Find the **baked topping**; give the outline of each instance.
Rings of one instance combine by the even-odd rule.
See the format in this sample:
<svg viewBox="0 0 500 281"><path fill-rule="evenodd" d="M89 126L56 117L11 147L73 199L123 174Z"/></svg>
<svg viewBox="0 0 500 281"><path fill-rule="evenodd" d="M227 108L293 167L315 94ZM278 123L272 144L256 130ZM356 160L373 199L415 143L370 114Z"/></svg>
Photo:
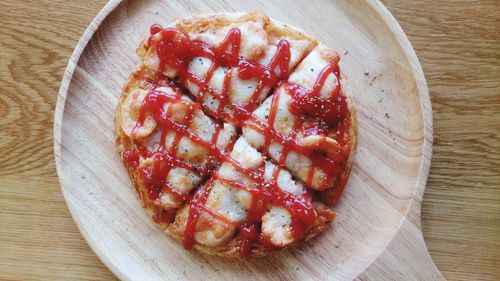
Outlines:
<svg viewBox="0 0 500 281"><path fill-rule="evenodd" d="M121 108L121 128L131 143L122 153L122 157L129 168L138 175L157 211L153 215L157 221L172 225L175 233L183 239L185 248L190 249L196 244L212 247L219 247L238 240L240 256L248 257L257 246L274 249L294 244L306 237L315 224L333 220L334 215L323 206L318 213L316 199L322 196L312 191L342 189L346 179L345 171L351 148L351 119L346 99L342 94L339 57L320 45L311 52L313 44L303 39L269 36L263 29L263 22L257 21L225 26L226 33L223 37L219 31L195 33L180 29L151 26L151 35L141 48L146 85L130 88ZM329 199L335 201L339 194L330 193ZM238 127L243 129L238 139Z"/></svg>

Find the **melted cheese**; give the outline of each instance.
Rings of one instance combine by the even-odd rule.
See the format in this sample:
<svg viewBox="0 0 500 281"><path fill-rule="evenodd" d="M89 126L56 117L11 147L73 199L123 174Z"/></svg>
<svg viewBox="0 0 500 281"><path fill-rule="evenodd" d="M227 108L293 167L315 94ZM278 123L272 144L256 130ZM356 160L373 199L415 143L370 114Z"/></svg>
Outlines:
<svg viewBox="0 0 500 281"><path fill-rule="evenodd" d="M268 212L263 216L262 221L262 231L265 236L269 237L272 244L276 246L281 247L285 246L293 242L293 238L291 228L291 215L287 210L282 207L276 206L272 206Z"/></svg>
<svg viewBox="0 0 500 281"><path fill-rule="evenodd" d="M288 105L291 99L286 90L284 85L277 90L279 97L277 105L276 115L274 125L275 130L286 136L290 135L296 118L289 110ZM311 168L312 162L307 156L300 154L295 151L291 150L288 154L285 160L285 166L296 176L302 181L305 182L308 176L309 170ZM243 134L251 145L260 150L263 148L265 139L264 135L248 126L243 126ZM267 122L273 97L271 95L253 114L257 117ZM313 175L310 188L315 189L322 187L327 175L321 169L315 169ZM268 152L270 157L276 161L280 159L284 146L274 141L271 141Z"/></svg>
<svg viewBox="0 0 500 281"><path fill-rule="evenodd" d="M236 229L235 225L231 224L227 224L215 217L203 211L202 211L198 219L195 231L194 237L197 242L203 245L214 247L227 243L233 236ZM190 207L188 203L181 208L177 212L175 220L177 226L182 232L185 229Z"/></svg>
<svg viewBox="0 0 500 281"><path fill-rule="evenodd" d="M296 83L307 89L312 90L318 76L321 71L334 60L337 59L336 55L330 51L324 46L320 45L301 61L289 78L289 82ZM285 136L290 136L296 117L290 112L289 105L292 100L286 89L286 85L282 85L274 94L279 96L277 104L276 116L273 125L275 130ZM305 137L300 133L294 137L298 143L306 147L314 148L317 151L323 152L332 157L338 151L339 145L334 139L327 136L313 135ZM296 176L302 181L306 182L312 162L309 158L294 151L290 151L285 160L285 166ZM243 129L243 134L250 144L259 150L263 148L265 140L264 135L246 125ZM271 96L264 101L252 114L264 121L268 123L268 119L273 97ZM327 78L324 85L320 91L320 96L326 99L331 98L331 94L337 83L335 75L330 74ZM321 169L315 168L313 174L310 188L315 189L323 188L327 175ZM269 156L277 162L280 158L283 150L283 146L276 142L272 141L269 147Z"/></svg>
<svg viewBox="0 0 500 281"><path fill-rule="evenodd" d="M167 102L164 106L164 111L170 113L169 117L177 123L186 125L190 131L204 141L211 142L216 129L216 123L203 113L201 109L195 107L191 120L186 120L191 101L186 96L182 96L180 102ZM186 136L182 136L179 141L176 148L176 156L177 158L200 168L213 164L208 162L208 150L201 145L194 142ZM184 195L199 184L202 178L199 174L180 167L174 167L168 173L166 177L166 183L173 189ZM229 145L236 134L236 130L234 126L230 124L223 124L216 141L216 146L221 149L225 149ZM144 131L150 135L145 144L150 151L155 151L158 147L161 140L161 133L157 130L153 132L155 127L149 126L147 132L143 127L149 124L146 119L144 126L138 128L138 132L145 134ZM165 208L177 208L184 202L178 202L172 194L162 191L159 198L155 203ZM131 106L135 105L139 107L147 93L146 91L135 91L130 94ZM164 144L166 151L172 147L176 132L167 128L165 131L165 140ZM173 97L178 97L178 94L168 87L160 87L155 89ZM140 168L149 168L153 162L153 158L141 158L140 163ZM138 116L138 111L133 119L134 127ZM126 125L133 128L133 126L127 124L133 122L128 119ZM156 127L156 123L153 118L152 122ZM133 112L130 109L124 112Z"/></svg>
<svg viewBox="0 0 500 281"><path fill-rule="evenodd" d="M263 24L264 18L258 18L254 21L233 23L220 28L216 28L209 26L198 32L190 32L189 35L192 40L200 40L205 42L214 47L218 47L232 28L239 28L241 32L241 39L240 56L249 60L258 62L262 65L269 65L277 51L277 45L280 39L286 39L290 45L290 62L288 66L288 71L291 71L310 49L312 44L309 40L296 40L285 37L280 37L273 42L269 43L267 34ZM216 92L218 96L225 91L230 102L240 106L246 105L250 101L254 94L255 89L258 88L260 77L245 80L240 78L238 72L238 67L229 69L218 65L207 84L211 90ZM198 98L202 97L202 102L204 107L216 113L220 103L216 97L211 93L202 93L200 88L194 83L188 79L187 81L181 81L194 97ZM213 63L210 59L203 57L196 57L189 62L188 71L198 79L205 79ZM150 48L144 58L144 64L147 68L158 71L159 60L155 53L154 48ZM271 89L269 86L265 86L256 97L256 103L259 104L266 98ZM164 74L171 79L175 79L178 73L170 67L166 67ZM230 75L230 82L227 89L224 90L226 75ZM232 110L228 108L223 109L232 116ZM279 67L275 67L274 71L279 74L280 70ZM155 35L156 40L160 39L161 35Z"/></svg>
<svg viewBox="0 0 500 281"><path fill-rule="evenodd" d="M223 27L216 27L205 30L201 33L197 32L188 33L193 40L200 40L217 47L219 46L231 29L238 28L241 33L241 45L239 55L252 60L256 60L260 58L268 44L268 36L264 29L264 24L263 20L259 19L256 21L240 22L227 25Z"/></svg>
<svg viewBox="0 0 500 281"><path fill-rule="evenodd" d="M318 76L321 71L334 60L338 59L336 54L323 45L319 45L301 61L294 71L290 76L288 80L290 82L299 84L307 89L312 90ZM337 79L334 74L330 74L327 78L320 92L320 96L326 99L331 98L331 95L337 83Z"/></svg>
<svg viewBox="0 0 500 281"><path fill-rule="evenodd" d="M245 220L252 201L252 194L246 190L227 184L224 180L220 180L216 177L211 186L204 185L203 190L211 188L205 205L219 215L234 223L240 223ZM290 226L291 220L291 215L287 210L281 207L271 205L269 209L262 218L262 227L264 235L268 236L273 244L277 246L283 246L293 242ZM264 180L267 181L273 179L273 173L277 167L273 163L268 161L264 162L263 156L244 139L246 138L240 137L235 144L230 156L246 169L251 169L255 171L264 164ZM225 241L224 239L217 239L214 237L220 237L220 230L224 229L229 232L233 233L237 229L229 226L227 222L212 215L211 219L207 217L202 220L197 222L195 238L197 242L206 245L219 245ZM234 181L239 183L249 188L257 188L257 183L240 172L230 163L226 162L221 165L217 172L223 179ZM277 179L277 186L283 191L293 194L298 197L302 196L305 191L304 186L300 183L293 180L291 174L285 170L280 170ZM186 225L184 220L180 225ZM177 218L177 221L183 218Z"/></svg>
<svg viewBox="0 0 500 281"><path fill-rule="evenodd" d="M134 88L127 96L121 108L121 124L123 132L128 136L132 138L142 138L146 137L151 134L156 127L156 123L153 117L149 115L145 118L143 126L137 128L132 136L132 132L136 124L139 117L139 113L142 103L148 92L148 90L138 88Z"/></svg>
<svg viewBox="0 0 500 281"><path fill-rule="evenodd" d="M311 90L320 72L336 56L323 46L319 46L304 59L314 43L309 40L297 40L274 34L268 34L266 30L269 21L265 18L256 17L256 19L222 25L210 23L187 32L192 40L201 40L215 47L219 47L230 30L237 27L241 32L240 56L263 65L269 65L276 53L279 40L286 39L290 45L289 81ZM210 211L201 208L195 229L194 238L200 244L212 247L223 245L233 238L237 230L237 224L245 221L252 204L252 193L239 186L231 185L233 181L247 188L261 188L256 181L237 169L229 160L221 164L214 177L201 187L200 193L206 190L208 195L205 205ZM210 90L205 92L189 79L178 79L179 73L167 65L163 71L165 76L182 84L189 92L190 96L200 102L204 110L210 114L218 111L220 103L217 97L225 92L230 103L243 106L250 102L255 90L259 85L260 77L249 79L240 78L238 67L229 68L221 66L215 68L207 86ZM271 142L268 153L272 161L267 161L259 151L264 147L264 135L244 125L243 134L234 145L230 155L243 168L258 172L264 167L264 180L268 181L274 178L277 166L271 162L280 160L283 150L283 144ZM303 184L293 179L292 174L300 180L305 182L312 163L310 159L294 151L290 151L287 156L276 178L278 188L297 197L302 198L306 190ZM294 241L291 226L292 216L285 207L270 204L262 219L262 233L276 246L280 247L288 245ZM175 150L177 158L199 167L214 164L209 161L209 150L183 136L179 141ZM296 118L288 109L291 98L283 87L273 90L280 96L277 106L276 116L273 126L281 135L290 136ZM175 167L168 172L165 181L175 190L185 195L203 180L200 175L180 167ZM139 108L148 91L137 90L129 94L122 107L122 128L129 137L137 121ZM206 142L210 142L217 126L201 109L195 109L189 124L185 124L191 132ZM176 201L175 196L163 191L155 203L165 208L180 208L176 214L175 221L181 232L185 229L190 206ZM157 149L161 141L160 134L156 127L156 122L151 116L147 116L143 127L139 128L133 137L139 138L148 137L143 144L150 150ZM268 123L272 97L268 97L272 87L265 86L253 102L257 105L261 104L252 114ZM317 135L305 136L300 133L294 137L301 145L315 147L322 143L325 147L318 148L328 152L337 146L333 139ZM197 57L189 62L188 72L194 75L196 80L205 80L213 63L209 58ZM215 143L218 148L226 148L237 133L234 125L224 124ZM143 58L143 66L152 71L158 71L160 63L154 47L147 50L143 48L139 53ZM172 112L170 117L177 122L183 122L189 109L184 103L165 104L165 112ZM328 98L337 82L334 75L330 75L320 93L321 97ZM315 169L313 173L311 188L322 186L326 177L323 171ZM176 135L174 131L166 129L163 144L167 150L171 148ZM146 168L152 163L152 159L140 158L140 168ZM279 66L271 70L281 76ZM233 114L229 106L222 109L227 113ZM153 40L159 40L162 33L158 33ZM170 88L158 89L167 92L173 92ZM310 199L302 199L307 204L311 204ZM183 100L190 101L187 96L183 96Z"/></svg>

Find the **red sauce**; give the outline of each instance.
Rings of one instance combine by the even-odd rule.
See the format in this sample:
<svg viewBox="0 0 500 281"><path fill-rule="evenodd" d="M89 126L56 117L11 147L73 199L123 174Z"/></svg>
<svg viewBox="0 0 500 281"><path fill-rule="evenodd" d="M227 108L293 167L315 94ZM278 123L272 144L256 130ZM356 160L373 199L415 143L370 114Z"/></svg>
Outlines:
<svg viewBox="0 0 500 281"><path fill-rule="evenodd" d="M240 125L249 117L259 104L258 99L264 89L272 87L280 80L287 77L290 59L290 46L287 40L278 41L277 50L270 63L266 66L239 56L241 41L241 32L237 28L231 29L219 47L215 48L203 42L191 40L187 34L176 29L166 28L161 31L161 38L154 41L155 36L151 36L147 46L155 44L156 52L160 60L160 73L168 67L176 70L182 84L186 85L188 81L199 87L201 93L195 97L198 102L202 103L206 94L216 98L220 102L217 110L204 109L206 113L218 120L222 120ZM234 67L238 69L238 74L241 79L257 78L260 82L255 89L249 102L244 107L228 102L227 93L231 80L231 72L227 70L223 90L220 94L207 86L217 68L222 66L228 68ZM190 61L197 57L204 57L210 59L213 63L205 77L199 77L193 74L188 68ZM224 107L230 109L233 114L223 111ZM153 34L158 34L156 28Z"/></svg>
<svg viewBox="0 0 500 281"><path fill-rule="evenodd" d="M201 215L201 206L204 205L208 197L210 189L213 183L213 178L210 178L206 185L206 189L200 189L195 193L190 201L190 205L189 212L184 233L184 239L183 244L185 249L191 249L195 242L195 237L194 237L199 216Z"/></svg>
<svg viewBox="0 0 500 281"><path fill-rule="evenodd" d="M150 28L150 34L153 35L154 35L160 32L160 30L161 32L163 28L159 25L157 24L153 24Z"/></svg>
<svg viewBox="0 0 500 281"><path fill-rule="evenodd" d="M135 153L129 149L126 149L126 150L122 152L122 157L128 167L137 168L139 164L139 154Z"/></svg>
<svg viewBox="0 0 500 281"><path fill-rule="evenodd" d="M324 68L319 74L312 91L306 89L297 84L292 84L288 86L287 91L292 96L293 100L290 105L290 109L292 113L298 116L305 115L317 119L322 120L327 123L330 127L336 128L341 121L344 120L348 112L347 103L344 96L340 95L341 90L339 69L337 61ZM335 87L331 94L331 98L327 99L320 97L320 92L327 78L332 74L335 75L336 86Z"/></svg>
<svg viewBox="0 0 500 281"><path fill-rule="evenodd" d="M157 223L168 224L171 219L172 219L173 215L173 213L163 209L159 207L155 207L152 215L152 219Z"/></svg>
<svg viewBox="0 0 500 281"><path fill-rule="evenodd" d="M240 224L240 234L242 238L242 242L240 248L240 256L244 257L248 257L249 254L254 244L255 243L259 241L259 234L260 230L258 229L258 225L253 223L245 223L247 222Z"/></svg>
<svg viewBox="0 0 500 281"><path fill-rule="evenodd" d="M310 186L314 169L318 168L323 170L333 179L343 171L343 156L341 152L338 159L329 159L301 146L294 138L298 131L303 130L302 118L297 118L291 134L285 137L273 128L280 94L276 92L273 97L267 124L252 114L259 104L263 91L275 87L278 82L288 76L290 60L290 43L285 40L279 41L276 52L268 65L263 65L239 56L241 44L241 33L237 28L231 29L219 47L215 48L203 42L191 40L185 32L171 28L162 29L159 25L153 25L150 30L151 35L145 48L154 47L160 61L157 81L151 81L153 85L158 85L159 81L165 79L162 74L166 68L175 70L181 84L185 86L189 81L199 87L200 93L196 97L197 103L189 102L181 99L181 94L169 95L153 89L146 97L141 107L138 121L132 133L144 124L146 116L152 116L161 130L161 146L153 153L142 148L135 152L128 150L123 152L122 157L129 167L137 169L147 187L150 200L155 201L162 192L169 193L180 202L189 200L190 207L184 235L184 247L189 250L194 245L197 222L203 212L226 224L238 226L241 241L240 256L247 257L256 243L272 248L272 243L261 232L261 220L271 204L287 209L292 217L291 229L294 240L300 240L315 222L317 215L305 192L299 197L281 190L277 184L278 177L285 164L288 153L292 150L312 158L313 163L306 184ZM218 123L210 142L203 140L189 130L190 123L195 110L202 110L217 120L234 123L239 126L251 126L265 136L264 154L269 155L269 146L272 141L282 144L284 148L270 180L264 180L264 166L256 171L245 169L226 152L231 151L233 143L225 149L220 149L215 145L222 126ZM333 73L339 79L338 63L326 67L320 74L312 91L308 91L300 86L288 83L284 85L293 99L290 109L293 114L323 120L321 125L307 128L310 133L325 132L338 127L348 112L346 100L340 94L340 83L335 88L332 100L325 100L319 97L319 93L328 76ZM237 224L218 214L205 205L215 179L233 187L245 190L252 194L251 206L244 222ZM228 98L228 92L231 81L231 71L226 71L222 92L218 93L207 85L218 67L236 68L240 79L256 79L260 81L254 91L249 102L243 106L231 103ZM204 176L211 175L206 183L189 198L187 194L179 193L164 181L173 167L181 167ZM176 148L182 137L186 137L194 143L207 149L212 163L200 168L178 158ZM256 187L251 187L223 178L212 170L223 161L230 163L238 171L255 182ZM190 61L197 57L209 58L213 63L204 77L196 77L188 68ZM165 103L182 103L188 108L186 116L180 123L171 118L170 106L164 110ZM215 110L200 107L206 94L218 99L219 107ZM176 134L169 150L164 145L167 131L174 131ZM170 218L166 212L155 212L155 220L164 222ZM139 157L152 158L152 164L147 167L139 167Z"/></svg>
<svg viewBox="0 0 500 281"><path fill-rule="evenodd" d="M239 57L241 38L241 33L238 29L234 28L229 31L219 48L215 49L214 51L216 55L215 59L218 64L223 65L230 66L234 66L238 65L239 61Z"/></svg>
<svg viewBox="0 0 500 281"><path fill-rule="evenodd" d="M247 125L258 131L265 136L264 151L267 151L271 142L276 142L284 146L279 165L283 165L287 155L291 150L303 155L311 159L313 164L309 169L307 178L305 182L307 186L311 186L313 179L315 169L322 169L327 176L327 178L319 189L322 190L330 186L337 176L343 172L348 153L340 151L336 159L332 159L311 149L304 147L294 139L297 132L301 131L308 135L318 133L326 135L331 131L337 131L346 119L348 112L347 102L344 96L340 96L340 74L337 61L331 64L326 66L319 74L311 92L300 85L286 82L283 86L288 94L292 97L292 101L289 105L290 112L297 116L292 132L289 136L285 136L276 131L273 127L280 91L275 92L271 103L269 116L267 124L256 117L252 116L247 120ZM333 90L330 94L331 98L327 99L320 97L320 92L329 75L335 75L337 83ZM304 117L313 122L314 126L302 127L302 121ZM339 131L338 142L342 144L343 132Z"/></svg>

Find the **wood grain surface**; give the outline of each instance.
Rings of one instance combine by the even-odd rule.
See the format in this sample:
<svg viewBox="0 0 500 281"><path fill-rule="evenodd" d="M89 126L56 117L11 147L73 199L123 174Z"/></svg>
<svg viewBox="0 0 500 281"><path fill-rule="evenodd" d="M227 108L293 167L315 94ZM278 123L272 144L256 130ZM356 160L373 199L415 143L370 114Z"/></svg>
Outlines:
<svg viewBox="0 0 500 281"><path fill-rule="evenodd" d="M420 208L431 161L432 111L424 76L415 53L399 25L379 1L317 0L314 6L303 6L300 0L287 0L288 8L263 0L222 2L218 0L197 0L195 6L184 2L126 0L109 2L89 26L76 47L61 83L54 119L54 153L61 187L70 211L82 234L96 254L117 276L126 280L163 280L167 278L185 280L233 280L237 277L244 280L251 276L252 280L351 280L357 277L362 280L387 276L392 279L433 280L442 279L426 248L420 226ZM145 216L134 195L122 163L115 153L115 137L111 129L119 92L137 63L134 50L152 24L170 22L190 14L211 13L218 11L231 12L261 10L271 17L292 26L300 27L329 46L334 46L343 56L340 66L347 81L344 88L355 100L358 124L357 153L348 185L342 199L334 207L338 214L333 227L309 243L303 243L299 249L271 256L239 262L201 255L195 251L189 253L169 238ZM324 26L310 26L314 18L321 18ZM330 12L330 17L323 17L315 6ZM97 124L103 130L94 130ZM333 30L330 26L342 27Z"/></svg>
<svg viewBox="0 0 500 281"><path fill-rule="evenodd" d="M500 85L499 10L497 1L420 1L417 5L410 1L385 1L387 6L399 21L409 37L422 63L429 87L434 111L434 157L423 205L422 223L427 244L438 267L449 280L491 280L500 278L500 224L499 220L500 206L500 136ZM52 117L61 77L72 50L83 31L104 4L104 1L41 1L33 2L5 1L0 4L1 24L0 81L2 88L0 99L0 222L0 279L14 280L39 279L83 279L98 280L114 278L89 249L68 213L57 182L52 147Z"/></svg>

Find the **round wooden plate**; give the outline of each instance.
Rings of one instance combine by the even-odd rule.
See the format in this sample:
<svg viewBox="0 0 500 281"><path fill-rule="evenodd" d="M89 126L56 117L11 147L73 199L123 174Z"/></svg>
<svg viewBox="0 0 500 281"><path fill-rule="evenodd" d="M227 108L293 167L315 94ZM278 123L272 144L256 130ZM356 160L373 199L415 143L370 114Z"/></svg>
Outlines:
<svg viewBox="0 0 500 281"><path fill-rule="evenodd" d="M119 278L135 280L183 279L226 280L242 279L291 280L333 280L366 279L427 280L443 278L430 258L421 233L420 222L420 205L430 165L432 134L432 112L424 75L414 51L401 28L381 3L367 0L317 1L224 1L210 0L180 1L110 1L90 25L76 47L62 81L55 116L55 157L62 190L70 210L81 232L98 256ZM185 251L180 244L166 236L145 213L136 197L124 167L115 150L113 120L118 99L127 77L139 62L134 52L140 41L148 35L149 26L154 23L167 25L176 19L194 13L249 11L263 11L272 18L302 29L341 53L341 68L355 99L359 125L359 145L348 187L336 207L338 215L329 231L295 249L267 257L244 261L232 260Z"/></svg>

